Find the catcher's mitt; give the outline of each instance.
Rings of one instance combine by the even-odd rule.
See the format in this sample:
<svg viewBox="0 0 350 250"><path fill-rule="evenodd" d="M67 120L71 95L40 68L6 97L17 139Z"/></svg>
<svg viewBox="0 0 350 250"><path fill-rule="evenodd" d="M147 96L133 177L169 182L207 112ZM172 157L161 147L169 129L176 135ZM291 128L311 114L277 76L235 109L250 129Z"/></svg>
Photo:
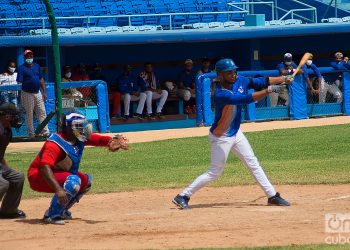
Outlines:
<svg viewBox="0 0 350 250"><path fill-rule="evenodd" d="M109 151L114 152L120 150L118 149L128 150L129 146L128 147L128 142L127 138L122 135L120 135L118 134L113 137L108 144Z"/></svg>

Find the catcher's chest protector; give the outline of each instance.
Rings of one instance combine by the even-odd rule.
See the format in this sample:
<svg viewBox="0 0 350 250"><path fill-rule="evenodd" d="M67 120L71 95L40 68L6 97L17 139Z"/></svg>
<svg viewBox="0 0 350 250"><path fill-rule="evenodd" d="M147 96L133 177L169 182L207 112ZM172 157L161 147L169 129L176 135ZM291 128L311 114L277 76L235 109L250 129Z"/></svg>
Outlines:
<svg viewBox="0 0 350 250"><path fill-rule="evenodd" d="M57 134L53 134L46 140L56 143L63 150L64 150L67 155L67 156L71 161L71 166L68 167L68 171L72 173L73 174L77 174L82 156L84 148L84 142L82 142L78 140L77 141L73 146Z"/></svg>

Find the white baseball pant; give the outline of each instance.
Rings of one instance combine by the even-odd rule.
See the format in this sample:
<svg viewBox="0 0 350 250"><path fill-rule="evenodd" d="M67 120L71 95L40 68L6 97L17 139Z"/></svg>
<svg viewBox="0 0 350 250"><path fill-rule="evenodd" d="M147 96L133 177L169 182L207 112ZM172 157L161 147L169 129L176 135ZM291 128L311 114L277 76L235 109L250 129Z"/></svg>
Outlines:
<svg viewBox="0 0 350 250"><path fill-rule="evenodd" d="M147 96L146 101L147 113L150 114L152 113L152 100L155 100L160 99L156 110L157 113L161 112L166 101L168 96L168 92L166 90L162 90L162 93L160 94L156 92L149 91L145 91L145 92Z"/></svg>
<svg viewBox="0 0 350 250"><path fill-rule="evenodd" d="M322 79L320 88L319 99L319 103L325 103L327 92L331 93L337 100L337 103L341 103L343 98L342 95L342 93L338 87L336 83L337 81L332 84L327 83L322 77Z"/></svg>
<svg viewBox="0 0 350 250"><path fill-rule="evenodd" d="M40 91L37 93L30 93L23 91L21 91L21 103L25 111L26 115L26 123L27 131L29 136L34 136L33 114L33 111L37 120L40 124L46 118L46 114L44 102L43 97ZM49 133L48 125L46 125L41 133L45 134Z"/></svg>
<svg viewBox="0 0 350 250"><path fill-rule="evenodd" d="M271 107L277 106L279 97L280 97L285 100L285 105L288 106L289 106L289 93L288 88L287 86L283 86L283 92L281 93L271 93L269 94L270 102Z"/></svg>
<svg viewBox="0 0 350 250"><path fill-rule="evenodd" d="M124 101L124 115L125 115L129 116L130 108L130 102L133 101L139 101L138 104L136 112L138 114L142 114L144 107L144 106L146 99L146 93L142 93L144 92L140 93L140 96L131 95L128 93L124 94L122 97L122 98Z"/></svg>
<svg viewBox="0 0 350 250"><path fill-rule="evenodd" d="M276 191L268 179L258 161L248 141L240 129L234 137L228 137L224 136L218 137L210 133L209 138L211 146L211 164L209 170L201 175L191 184L180 193L180 195L190 197L197 191L204 186L210 182L218 178L222 173L226 163L230 150L238 156L249 170L253 176L267 196L269 198L276 195Z"/></svg>

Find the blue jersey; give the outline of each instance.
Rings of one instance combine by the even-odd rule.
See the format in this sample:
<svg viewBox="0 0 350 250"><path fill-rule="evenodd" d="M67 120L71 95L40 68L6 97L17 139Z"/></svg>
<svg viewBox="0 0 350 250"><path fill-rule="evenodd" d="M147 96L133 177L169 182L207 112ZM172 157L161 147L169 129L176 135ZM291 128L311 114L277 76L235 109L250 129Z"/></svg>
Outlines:
<svg viewBox="0 0 350 250"><path fill-rule="evenodd" d="M40 83L42 76L39 64L33 63L31 67L30 67L26 64L19 66L18 71L17 78L17 82L23 83L22 84L22 90L26 92L33 93L38 93L40 89L41 84Z"/></svg>
<svg viewBox="0 0 350 250"><path fill-rule="evenodd" d="M118 81L118 87L119 91L123 94L127 94L126 93L130 94L136 91L137 89L137 85L136 85L134 77L131 75L127 75L123 74L118 78L117 83Z"/></svg>
<svg viewBox="0 0 350 250"><path fill-rule="evenodd" d="M304 73L303 72L303 76L306 80L306 78L309 78L309 73L308 75L307 70L311 69L317 77L318 78L322 78L322 76L319 70L316 65L312 63L311 65L303 65L301 69L302 69Z"/></svg>
<svg viewBox="0 0 350 250"><path fill-rule="evenodd" d="M248 78L241 76L239 76L232 86L232 89L223 89L220 84L216 90L214 95L215 109L215 117L214 122L210 130L211 133L218 137L223 136L231 137L235 135L238 131L240 127L241 121L242 105L247 104L254 102L252 95L248 93L248 89L252 88L256 89L260 89L267 88L268 84L268 78L263 77L255 78Z"/></svg>
<svg viewBox="0 0 350 250"><path fill-rule="evenodd" d="M55 143L66 153L67 157L69 157L72 162L72 165L69 171L73 174L77 174L79 170L79 167L83 152L85 144L82 142L78 140L77 141L73 146L57 134L52 134L47 140Z"/></svg>
<svg viewBox="0 0 350 250"><path fill-rule="evenodd" d="M329 64L336 70L343 70L350 69L350 65L343 62L345 61L341 60L341 61L334 60ZM335 81L340 79L341 77L341 73L337 72L333 72L335 73L331 73L325 74L325 78L327 83L331 84L335 82Z"/></svg>
<svg viewBox="0 0 350 250"><path fill-rule="evenodd" d="M279 71L280 75L282 75L282 71L285 70L290 70L290 68L296 69L297 67L297 65L293 62L292 61L291 65L287 65L283 62L281 62L281 63L277 65L277 70ZM293 71L291 71L287 74L290 75L294 74L293 73Z"/></svg>

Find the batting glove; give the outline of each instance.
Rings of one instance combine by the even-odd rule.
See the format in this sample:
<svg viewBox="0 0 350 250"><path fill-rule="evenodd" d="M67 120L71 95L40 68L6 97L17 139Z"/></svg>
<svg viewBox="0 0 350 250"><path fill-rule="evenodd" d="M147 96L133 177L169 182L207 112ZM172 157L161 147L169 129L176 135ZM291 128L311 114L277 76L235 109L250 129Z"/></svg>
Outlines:
<svg viewBox="0 0 350 250"><path fill-rule="evenodd" d="M284 77L284 83L290 84L289 83L293 82L294 78L292 75L287 75L285 76Z"/></svg>

